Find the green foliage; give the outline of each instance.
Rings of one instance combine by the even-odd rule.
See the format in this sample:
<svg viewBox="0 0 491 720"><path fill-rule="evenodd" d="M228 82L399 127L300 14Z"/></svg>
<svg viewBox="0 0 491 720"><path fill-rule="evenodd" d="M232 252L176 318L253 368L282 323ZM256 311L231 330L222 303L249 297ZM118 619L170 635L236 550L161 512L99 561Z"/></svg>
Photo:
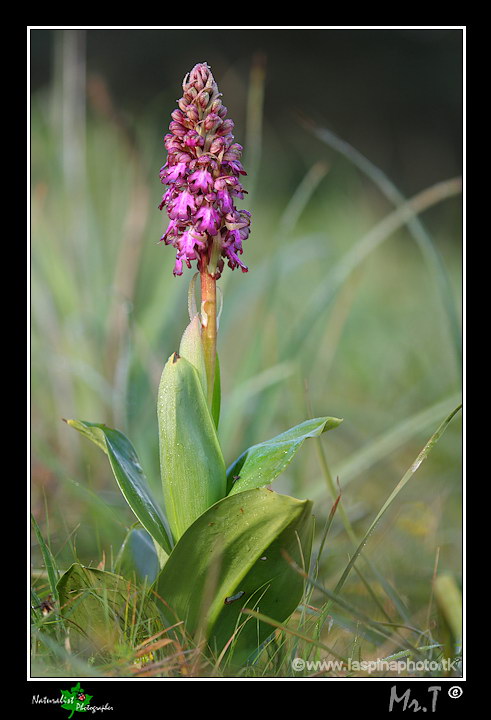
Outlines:
<svg viewBox="0 0 491 720"><path fill-rule="evenodd" d="M198 372L188 360L174 352L164 367L158 393L158 412L160 447L161 473L166 514L175 540L179 539L188 526L210 506L225 496L226 480L225 465L214 422L207 404Z"/></svg>
<svg viewBox="0 0 491 720"><path fill-rule="evenodd" d="M134 641L151 635L157 627L158 613L155 605L149 596L142 595L133 584L121 576L94 568L85 567L75 562L61 577L57 587L62 615L71 630L70 634L72 647L80 652L90 652L104 656L115 646L130 638Z"/></svg>
<svg viewBox="0 0 491 720"><path fill-rule="evenodd" d="M199 315L195 314L182 336L179 348L179 355L189 361L193 366L198 374L199 379L205 398L207 395L207 384L205 362L201 337L201 321Z"/></svg>
<svg viewBox="0 0 491 720"><path fill-rule="evenodd" d="M322 433L339 426L342 421L338 418L324 417L305 421L299 425L269 440L251 447L242 453L227 470L227 486L230 495L270 484L288 465L307 437L317 437Z"/></svg>
<svg viewBox="0 0 491 720"><path fill-rule="evenodd" d="M290 555L303 565L309 563L312 528L311 502L298 500L264 489L254 489L223 499L200 516L180 539L159 577L157 584L157 593L165 602L165 614L171 619L170 611L178 618L186 618L186 630L198 639L202 634L219 654L232 639L234 662L244 661L254 652L271 632L269 625L247 621L241 614L242 609L260 606L263 611L282 621L288 618L295 609L303 594L303 579L288 566L284 553Z"/></svg>
<svg viewBox="0 0 491 720"><path fill-rule="evenodd" d="M76 420L67 420L68 424L76 429L91 440L103 450L108 456L114 476L123 495L136 516L165 553L170 553L172 545L170 535L165 517L151 496L146 479L136 453L129 440L120 431L109 428L102 424Z"/></svg>
<svg viewBox="0 0 491 720"><path fill-rule="evenodd" d="M270 627L262 621L241 621L240 611L259 607L278 622L286 621L303 597L304 581L291 567L286 558L293 559L308 572L313 531L310 501L302 501L264 489L285 469L305 440L339 426L341 419L327 417L306 421L268 441L247 449L229 469L229 486L236 480L228 498L225 466L214 419L205 399L206 381L199 317L195 315L182 336L180 347L182 354L174 353L164 367L157 399L162 484L166 519L151 497L134 448L122 433L99 424L70 420L66 422L106 451L118 484L130 507L158 546L171 554L159 557L163 568L156 579L154 591L163 617L168 625L175 618L185 621L186 632L198 643L205 642L214 652L223 653L231 644L234 663L243 662L257 650L270 633ZM104 620L121 618L125 599L123 577L73 564L57 585L64 618L71 621L94 645L105 645L107 640L98 636L107 628ZM131 529L118 558L119 566L128 555L126 544L141 538L137 529ZM167 521L176 543L172 551L167 537ZM217 383L213 405L217 405L220 387Z"/></svg>

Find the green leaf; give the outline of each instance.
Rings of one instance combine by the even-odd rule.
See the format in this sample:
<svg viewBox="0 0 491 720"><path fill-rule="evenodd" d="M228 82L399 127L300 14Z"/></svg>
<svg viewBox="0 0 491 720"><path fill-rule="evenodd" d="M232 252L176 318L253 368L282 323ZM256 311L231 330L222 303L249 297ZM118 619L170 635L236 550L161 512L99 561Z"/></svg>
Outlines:
<svg viewBox="0 0 491 720"><path fill-rule="evenodd" d="M264 489L255 489L225 498L209 509L190 526L176 545L156 583L156 593L165 602L160 606L165 617L169 612L168 606L178 618L184 620L187 632L197 639L206 637L212 650L219 652L223 650L239 625L244 624L233 641L233 661L244 661L271 633L271 627L265 623L248 620L241 612L244 607L257 609L280 622L285 621L297 607L303 592L303 580L284 557L285 552L300 565L308 568L311 544L312 522L310 501L302 501Z"/></svg>
<svg viewBox="0 0 491 720"><path fill-rule="evenodd" d="M225 496L226 484L225 466L214 423L196 370L189 361L175 353L170 357L163 370L158 397L158 412L161 472L167 518L175 539L179 538L194 520L213 504Z"/></svg>
<svg viewBox="0 0 491 720"><path fill-rule="evenodd" d="M214 388L212 402L212 406L211 410L216 429L218 429L220 415L221 403L221 384L220 367L218 354L216 354L215 372L214 381Z"/></svg>
<svg viewBox="0 0 491 720"><path fill-rule="evenodd" d="M324 432L336 428L343 420L333 417L322 417L308 420L269 440L251 447L239 456L227 471L227 487L229 495L270 484L285 468L291 461L306 438L318 436Z"/></svg>
<svg viewBox="0 0 491 720"><path fill-rule="evenodd" d="M205 399L207 396L207 384L206 367L202 339L202 328L200 316L195 314L182 336L179 349L179 355L189 361L193 366L197 372ZM221 398L220 369L218 355L216 356L214 384L211 413L217 429L218 428L220 412Z"/></svg>
<svg viewBox="0 0 491 720"><path fill-rule="evenodd" d="M119 575L74 563L59 580L57 588L59 593L61 613L75 634L71 634L78 650L82 645L91 650L95 649L102 652L123 641L125 637L150 636L155 629L158 613L156 606L149 597L140 598L135 586Z"/></svg>
<svg viewBox="0 0 491 720"><path fill-rule="evenodd" d="M135 450L124 434L105 425L76 420L66 420L68 424L76 429L100 447L108 456L115 478L122 493L131 509L144 527L167 554L171 552L172 544L170 539L171 535L164 516L150 493L147 482Z"/></svg>
<svg viewBox="0 0 491 720"><path fill-rule="evenodd" d="M132 578L134 572L138 579L142 581L146 579L150 584L154 581L163 565L160 564L156 548L161 547L155 545L152 538L147 531L141 528L132 527L128 532L119 552L117 558L114 568L117 573L121 572L125 577Z"/></svg>
<svg viewBox="0 0 491 720"><path fill-rule="evenodd" d="M195 314L182 336L179 349L179 355L187 360L191 363L197 372L205 398L207 394L207 385L206 370L202 339L202 330L201 321L199 315Z"/></svg>

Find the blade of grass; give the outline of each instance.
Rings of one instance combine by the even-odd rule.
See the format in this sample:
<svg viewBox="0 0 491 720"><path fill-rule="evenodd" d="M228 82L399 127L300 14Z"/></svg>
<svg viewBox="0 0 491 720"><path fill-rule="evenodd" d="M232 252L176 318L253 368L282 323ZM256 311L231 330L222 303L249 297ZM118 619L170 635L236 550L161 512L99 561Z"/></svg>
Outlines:
<svg viewBox="0 0 491 720"><path fill-rule="evenodd" d="M329 166L325 162L319 161L313 165L302 179L291 197L279 222L279 236L283 237L287 234L291 232L296 225L300 217L318 186L329 170Z"/></svg>
<svg viewBox="0 0 491 720"><path fill-rule="evenodd" d="M406 623L409 623L409 615L402 600L398 596L387 581L370 560L364 556L362 556L374 575L377 577L387 595L391 600ZM320 438L315 438L320 465L332 500L336 497L336 492L333 479L326 456L323 444ZM341 520L349 539L355 548L358 544L358 539L347 513L342 502L339 505L339 512ZM362 581L365 585L375 602L390 622L392 620L378 600L372 590L371 587L359 570L357 570ZM306 395L308 410L311 411L310 402ZM341 493L336 501L336 507L341 498Z"/></svg>
<svg viewBox="0 0 491 720"><path fill-rule="evenodd" d="M43 537L39 527L33 515L31 513L31 520L43 558L47 573L51 594L57 605L59 599L58 597L57 584L59 577L59 572L53 555L49 547L46 543Z"/></svg>
<svg viewBox="0 0 491 720"><path fill-rule="evenodd" d="M459 646L462 641L463 618L462 605L462 594L453 576L448 573L443 573L436 577L434 585L434 592L437 603L451 630L456 645Z"/></svg>
<svg viewBox="0 0 491 720"><path fill-rule="evenodd" d="M315 562L316 572L317 573L319 561L321 557L329 531L333 521L339 502L342 496L339 494L332 506L324 528L316 560Z"/></svg>
<svg viewBox="0 0 491 720"><path fill-rule="evenodd" d="M428 604L428 608L426 618L426 627L429 634L430 632L430 627L431 613L433 602L434 592L435 586L435 582L437 575L440 551L439 545L436 550L433 572L431 587L430 596Z"/></svg>
<svg viewBox="0 0 491 720"><path fill-rule="evenodd" d="M462 347L461 334L450 280L441 256L431 238L418 217L414 216L407 219L407 227L418 244L427 263L435 278L447 319L455 350L456 357L460 368L462 361ZM352 162L357 168L373 181L382 193L395 207L402 207L406 201L405 197L385 173L355 148L326 128L315 127L310 122L310 129L318 138Z"/></svg>
<svg viewBox="0 0 491 720"><path fill-rule="evenodd" d="M399 635L395 639L393 635L388 634L384 628L387 624L377 621L370 618L363 612L341 597L336 593L325 588L313 578L306 573L286 552L283 552L284 557L291 567L298 573L308 582L316 588L330 600L319 615L318 625L319 635L329 610L332 602L333 602L352 615L360 622L373 630L379 635L392 642L398 641L404 646L417 653L419 649ZM390 622L388 625L393 626Z"/></svg>
<svg viewBox="0 0 491 720"><path fill-rule="evenodd" d="M260 165L262 150L262 133L264 109L264 94L266 75L266 55L259 51L253 57L249 80L247 103L246 130L246 137L245 148L247 148L246 163L248 168L249 180L248 184L249 192L252 196L256 188Z"/></svg>
<svg viewBox="0 0 491 720"><path fill-rule="evenodd" d="M336 475L342 478L343 488L356 477L382 460L403 445L410 439L438 420L444 414L449 412L459 401L461 394L457 393L441 401L440 401L409 417L371 441L336 467ZM325 491L326 476L309 490L309 497L315 500L321 498Z"/></svg>
<svg viewBox="0 0 491 720"><path fill-rule="evenodd" d="M347 664L346 659L339 655L331 648L325 644L293 629L259 612L243 607L242 612L260 621L268 624L276 628L307 642L309 645L313 645L327 652L340 661Z"/></svg>
<svg viewBox="0 0 491 720"><path fill-rule="evenodd" d="M397 230L418 214L443 201L461 193L462 187L462 178L453 178L438 183L422 191L390 213L378 223L356 243L351 248L338 262L312 295L310 299L305 305L304 311L296 328L287 342L287 349L302 347L310 333L317 324L318 319L324 316L318 310L328 305L350 275L365 259L372 252L377 248Z"/></svg>
<svg viewBox="0 0 491 720"><path fill-rule="evenodd" d="M460 403L444 420L428 441L417 457L387 499L366 532L363 538L349 562L335 588L334 593L339 594L352 568L376 527L384 514L429 454L442 435L453 418L461 408Z"/></svg>

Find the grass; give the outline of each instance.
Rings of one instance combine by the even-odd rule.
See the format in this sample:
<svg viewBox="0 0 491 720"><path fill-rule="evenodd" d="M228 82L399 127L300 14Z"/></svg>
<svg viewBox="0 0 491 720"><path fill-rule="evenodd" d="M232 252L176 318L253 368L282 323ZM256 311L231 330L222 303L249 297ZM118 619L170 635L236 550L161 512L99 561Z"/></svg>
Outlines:
<svg viewBox="0 0 491 720"><path fill-rule="evenodd" d="M224 299L219 336L223 397L220 437L229 462L249 447L311 416L327 414L345 418L342 426L325 438L309 441L275 486L279 491L315 500L316 530L313 568L307 577L305 599L287 625L272 626L272 636L254 663L239 670L243 677L360 676L368 672L347 667L375 659L438 661L461 653L458 624L461 578L461 414L456 415L413 479L414 462L425 443L460 402L461 357L460 322L461 272L459 179L450 178L407 199L374 164L324 128L298 127L319 141L319 162L301 171L289 197L272 193L270 162L261 155L272 131L261 123L263 73L260 58L251 78L248 137L263 133L252 160L251 196L242 204L253 212L253 229L244 254L250 273L225 272L220 282ZM32 550L33 606L55 592L54 579L74 562L118 572L123 568L120 551L135 520L114 485L105 457L63 424L62 417L89 419L116 427L131 436L156 496L160 496L155 393L164 361L176 349L187 315L187 282L172 277L173 252L157 245L165 223L157 208L160 199L157 175L164 156L160 130L150 112L130 127L110 104L96 101L107 91L102 85L89 106L86 124L60 134L53 88L32 98L32 172L31 377L32 511L36 521ZM97 652L80 649L58 610L45 616L39 608L32 611L32 676L219 677L231 673L229 654L207 659L181 626L148 630L138 606L116 639ZM75 162L67 150L82 136L86 163ZM300 672L291 668L295 657L315 663ZM273 158L278 173L289 161L280 153ZM328 670L315 662L337 659L342 665ZM428 676L449 674L444 670L431 670Z"/></svg>

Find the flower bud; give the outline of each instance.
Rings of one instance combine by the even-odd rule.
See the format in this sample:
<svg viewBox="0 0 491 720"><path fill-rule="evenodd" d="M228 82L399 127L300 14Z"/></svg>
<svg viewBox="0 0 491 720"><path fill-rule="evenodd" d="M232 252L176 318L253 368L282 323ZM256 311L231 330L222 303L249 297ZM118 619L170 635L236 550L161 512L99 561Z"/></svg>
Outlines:
<svg viewBox="0 0 491 720"><path fill-rule="evenodd" d="M215 113L209 113L204 120L203 125L206 131L209 132L216 129L220 125L222 125L222 119Z"/></svg>
<svg viewBox="0 0 491 720"><path fill-rule="evenodd" d="M209 100L210 95L206 92L202 92L197 96L197 101L201 108L204 109L207 107Z"/></svg>

